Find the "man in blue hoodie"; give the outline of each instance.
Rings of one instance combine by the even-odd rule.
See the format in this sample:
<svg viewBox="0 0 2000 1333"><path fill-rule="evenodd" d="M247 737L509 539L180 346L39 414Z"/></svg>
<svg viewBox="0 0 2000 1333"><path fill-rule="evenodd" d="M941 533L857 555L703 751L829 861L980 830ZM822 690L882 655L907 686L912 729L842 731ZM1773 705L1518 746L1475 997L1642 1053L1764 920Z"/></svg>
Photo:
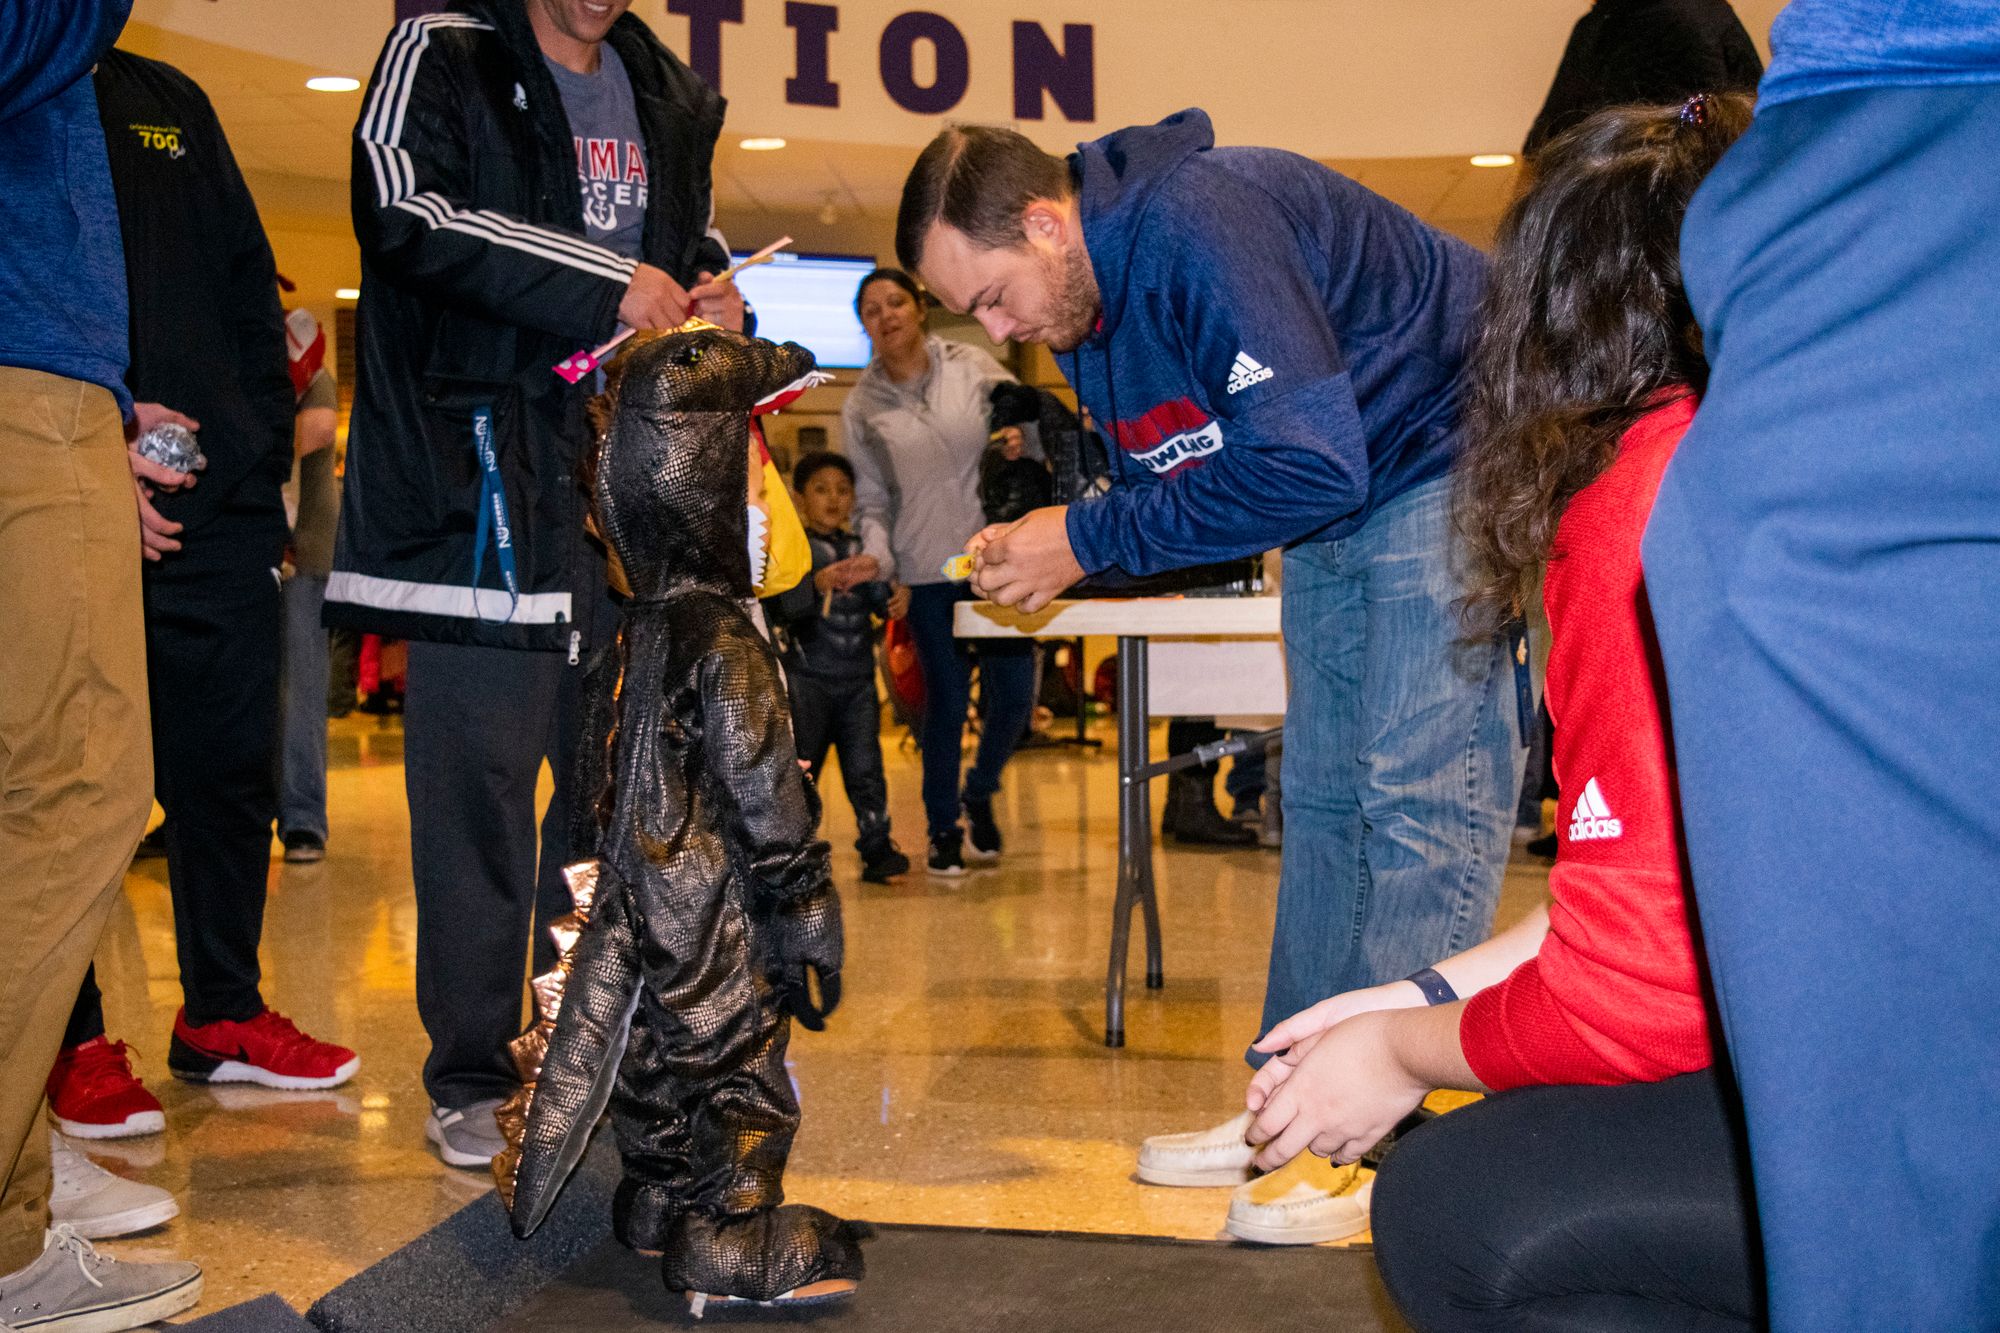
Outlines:
<svg viewBox="0 0 2000 1333"><path fill-rule="evenodd" d="M947 129L920 156L905 187L898 224L898 254L950 308L972 313L993 339L1039 341L1066 355L1070 381L1112 441L1113 488L1099 500L1041 510L975 537L975 588L995 601L1035 611L1088 573L1142 575L1284 547L1284 631L1291 689L1285 742L1285 843L1262 1029L1335 993L1392 983L1486 936L1499 892L1521 762L1511 644L1464 641L1454 606L1447 475L1457 440L1459 375L1484 282L1480 255L1335 172L1290 152L1216 147L1207 115L1192 110L1083 145L1065 162L1006 129ZM1209 1131L1147 1141L1140 1178L1179 1185L1247 1182L1251 1159L1241 1116ZM1231 1205L1231 1229L1305 1243L1361 1228L1366 1212L1335 1194L1352 1176L1324 1182L1320 1204L1280 1209L1242 1192ZM1384 1003L1424 1003L1419 985L1388 986Z"/></svg>
<svg viewBox="0 0 2000 1333"><path fill-rule="evenodd" d="M202 1274L193 1264L116 1262L94 1254L67 1224L50 1230L50 1137L42 1118L43 1083L61 1040L70 1008L151 807L149 718L140 580L141 542L135 471L162 485L170 477L125 450L127 334L124 258L90 69L124 26L131 0L31 0L0 5L0 192L7 224L0 246L0 622L0 913L10 933L9 962L0 972L0 1323L123 1329L175 1314L198 1299Z"/></svg>
<svg viewBox="0 0 2000 1333"><path fill-rule="evenodd" d="M1755 122L1701 186L1684 220L1685 289L1702 328L1712 376L1698 416L1665 474L1644 543L1647 583L1665 662L1689 862L1724 1033L1744 1097L1774 1330L2000 1328L2000 832L2000 314L2000 171L2000 6L1989 0L1797 0L1776 20Z"/></svg>

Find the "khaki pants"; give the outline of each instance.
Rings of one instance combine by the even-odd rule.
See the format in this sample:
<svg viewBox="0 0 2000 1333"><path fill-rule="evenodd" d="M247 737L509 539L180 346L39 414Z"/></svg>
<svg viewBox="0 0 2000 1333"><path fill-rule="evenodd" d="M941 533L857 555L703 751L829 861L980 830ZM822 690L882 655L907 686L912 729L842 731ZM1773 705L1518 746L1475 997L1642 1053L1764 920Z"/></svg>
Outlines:
<svg viewBox="0 0 2000 1333"><path fill-rule="evenodd" d="M0 970L0 1275L29 1264L41 1252L50 1182L43 1088L78 988L150 810L152 775L137 516L119 412L107 389L40 372L0 366L0 702L0 916L11 941Z"/></svg>

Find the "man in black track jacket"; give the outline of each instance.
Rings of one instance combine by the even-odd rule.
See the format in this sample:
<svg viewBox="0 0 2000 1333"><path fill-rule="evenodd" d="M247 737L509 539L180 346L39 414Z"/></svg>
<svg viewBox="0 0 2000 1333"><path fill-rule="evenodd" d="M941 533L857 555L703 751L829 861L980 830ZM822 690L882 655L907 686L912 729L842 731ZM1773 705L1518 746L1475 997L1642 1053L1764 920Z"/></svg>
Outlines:
<svg viewBox="0 0 2000 1333"><path fill-rule="evenodd" d="M448 10L399 23L383 47L355 132L352 208L363 259L355 388L339 535L324 613L326 622L411 639L405 709L406 771L418 916L417 1003L432 1045L424 1080L434 1108L426 1133L448 1164L483 1168L501 1144L491 1111L517 1084L504 1044L516 1034L532 904L545 919L569 909L560 874L581 662L616 626L601 559L584 536L584 497L576 480L590 379L571 387L550 367L626 327L675 327L692 314L740 328L741 295L707 278L728 263L712 231L711 159L725 104L626 10L631 0L457 0ZM535 782L545 757L557 778L536 873Z"/></svg>

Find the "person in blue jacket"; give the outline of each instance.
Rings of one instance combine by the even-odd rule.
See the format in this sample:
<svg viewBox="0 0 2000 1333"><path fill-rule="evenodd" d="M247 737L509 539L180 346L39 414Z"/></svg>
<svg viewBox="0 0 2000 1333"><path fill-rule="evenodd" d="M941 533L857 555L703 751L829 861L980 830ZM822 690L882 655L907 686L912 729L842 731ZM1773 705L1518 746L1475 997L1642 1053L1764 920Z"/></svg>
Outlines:
<svg viewBox="0 0 2000 1333"><path fill-rule="evenodd" d="M1755 122L1707 179L1687 212L1681 246L1686 289L1713 372L1700 412L1664 477L1642 550L1669 690L1687 847L1724 1032L1745 1102L1773 1330L2000 1328L2000 895L2000 326L2000 7L1989 0L1799 0L1778 16Z"/></svg>
<svg viewBox="0 0 2000 1333"><path fill-rule="evenodd" d="M1462 587L1451 563L1446 474L1458 441L1461 367L1484 281L1479 254L1334 171L1288 151L1216 146L1207 114L1191 110L1085 144L1064 161L1010 130L963 126L943 131L918 158L901 197L897 251L950 309L972 313L994 340L1040 341L1062 355L1067 376L1112 443L1113 487L1096 501L1040 510L975 537L974 588L994 601L1035 611L1087 574L1143 575L1283 547L1283 624L1290 680L1285 742L1285 843L1261 1030L1328 995L1398 979L1487 935L1501 883L1521 762L1519 708L1509 642L1463 642L1454 606ZM1206 1132L1148 1140L1140 1178L1183 1185L1246 1182L1251 1160L1241 1116ZM1239 1196L1230 1223L1303 1241L1358 1229L1351 1200L1264 1216L1266 1206Z"/></svg>

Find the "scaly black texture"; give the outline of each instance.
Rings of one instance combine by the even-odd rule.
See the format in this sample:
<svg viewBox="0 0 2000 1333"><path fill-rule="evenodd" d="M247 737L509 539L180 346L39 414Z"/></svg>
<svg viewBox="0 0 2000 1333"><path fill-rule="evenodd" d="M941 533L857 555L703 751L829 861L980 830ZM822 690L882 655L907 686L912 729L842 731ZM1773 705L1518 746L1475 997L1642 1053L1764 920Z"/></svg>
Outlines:
<svg viewBox="0 0 2000 1333"><path fill-rule="evenodd" d="M606 1096L625 1169L613 1216L621 1241L664 1253L667 1279L678 1288L764 1300L814 1281L861 1276L860 1252L847 1225L816 1209L782 1207L782 1173L800 1114L783 1062L792 1015L817 1028L838 999L843 932L816 800L798 765L777 661L742 609L751 595L745 506L749 415L754 404L813 370L807 351L707 328L658 338L629 355L599 455L594 498L599 529L619 558L632 590L617 643L589 674L583 791L600 793L573 831L577 852L601 860L600 896L585 927L530 1111L511 1213L517 1234L533 1230L562 1184Z"/></svg>

